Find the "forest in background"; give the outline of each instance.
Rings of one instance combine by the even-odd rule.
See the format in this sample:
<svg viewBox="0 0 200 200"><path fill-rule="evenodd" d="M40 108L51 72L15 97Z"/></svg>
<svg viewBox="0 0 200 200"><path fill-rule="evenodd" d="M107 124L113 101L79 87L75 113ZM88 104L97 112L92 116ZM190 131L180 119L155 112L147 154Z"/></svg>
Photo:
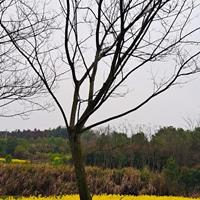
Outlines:
<svg viewBox="0 0 200 200"><path fill-rule="evenodd" d="M88 131L82 135L82 144L84 155L86 165L93 166L97 166L105 168L114 168L133 167L139 169L146 167L153 171L161 171L169 159L174 159L179 167L200 168L200 127L198 127L193 130L186 130L179 128L169 127L160 128L150 139L144 132L139 132L129 137L128 137L126 133L122 133L114 131L107 132L105 133L97 131ZM11 132L4 131L0 132L0 156L3 157L9 155L14 158L30 160L33 163L44 163L60 164L71 163L70 149L65 128L59 127L58 128L41 131L36 129L32 131L30 130L25 130L21 131L19 130Z"/></svg>

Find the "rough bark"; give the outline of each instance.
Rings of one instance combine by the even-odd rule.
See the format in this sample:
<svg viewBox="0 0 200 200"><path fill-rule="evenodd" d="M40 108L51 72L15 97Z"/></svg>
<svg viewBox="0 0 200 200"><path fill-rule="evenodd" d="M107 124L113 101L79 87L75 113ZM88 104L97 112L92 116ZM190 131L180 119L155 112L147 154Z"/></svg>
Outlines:
<svg viewBox="0 0 200 200"><path fill-rule="evenodd" d="M92 200L92 198L89 191L87 182L86 177L85 169L84 164L82 153L81 146L80 134L72 134L75 136L71 137L70 138L70 144L72 156L75 172L76 176L76 180L79 192L80 200Z"/></svg>

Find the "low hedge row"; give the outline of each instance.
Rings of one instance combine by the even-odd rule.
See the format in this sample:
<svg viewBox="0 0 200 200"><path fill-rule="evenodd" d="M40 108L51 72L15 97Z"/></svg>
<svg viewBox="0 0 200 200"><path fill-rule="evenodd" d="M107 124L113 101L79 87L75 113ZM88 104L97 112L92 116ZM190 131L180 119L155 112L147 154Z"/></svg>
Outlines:
<svg viewBox="0 0 200 200"><path fill-rule="evenodd" d="M47 196L52 195L73 194L78 192L77 191L74 172L72 167L68 166L54 166L42 164L26 164L22 165L18 164L0 164L0 195L14 195L16 196L43 195ZM192 188L191 191L187 191L187 193L180 187L181 185L173 182L169 185L169 180L161 173L156 173L150 172L147 168L140 171L132 168L114 169L103 169L96 167L87 167L86 170L90 191L94 194L106 193L109 194L122 194L137 195L141 194L160 195L196 195L200 194L199 188ZM174 186L171 189L168 185Z"/></svg>

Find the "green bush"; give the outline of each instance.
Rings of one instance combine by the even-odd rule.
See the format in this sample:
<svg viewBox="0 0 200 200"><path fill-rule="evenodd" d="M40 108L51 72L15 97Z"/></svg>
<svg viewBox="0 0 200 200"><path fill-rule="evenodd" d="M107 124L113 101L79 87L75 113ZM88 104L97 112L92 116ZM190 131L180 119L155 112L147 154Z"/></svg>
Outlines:
<svg viewBox="0 0 200 200"><path fill-rule="evenodd" d="M149 169L147 168L149 167L144 167L140 172L141 181L146 185L149 183L151 177L151 173Z"/></svg>
<svg viewBox="0 0 200 200"><path fill-rule="evenodd" d="M178 181L179 181L180 171L176 161L174 158L169 158L166 163L162 172L163 172L164 177L166 184L167 194L172 195L176 195L178 194L180 189Z"/></svg>
<svg viewBox="0 0 200 200"><path fill-rule="evenodd" d="M11 163L12 161L12 156L9 154L8 153L5 157L5 163Z"/></svg>
<svg viewBox="0 0 200 200"><path fill-rule="evenodd" d="M50 163L54 165L55 165L70 164L71 162L71 156L69 155L64 155L56 153L52 154L51 152L49 155Z"/></svg>
<svg viewBox="0 0 200 200"><path fill-rule="evenodd" d="M55 156L54 158L53 156L52 163L54 165L58 165L63 164L63 161L61 157L57 156Z"/></svg>
<svg viewBox="0 0 200 200"><path fill-rule="evenodd" d="M199 193L200 189L200 169L195 169L183 168L180 173L179 184L181 184L181 187L182 185L184 192L185 190L186 195L190 195L191 191L193 191L193 193Z"/></svg>

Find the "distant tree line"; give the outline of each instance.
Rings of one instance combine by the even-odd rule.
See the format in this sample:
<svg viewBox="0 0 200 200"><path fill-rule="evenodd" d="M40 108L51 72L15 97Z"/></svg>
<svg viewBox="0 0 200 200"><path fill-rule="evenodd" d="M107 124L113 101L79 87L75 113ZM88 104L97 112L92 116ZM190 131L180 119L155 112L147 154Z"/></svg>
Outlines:
<svg viewBox="0 0 200 200"><path fill-rule="evenodd" d="M52 156L63 155L68 155L69 149L68 140L65 139L66 135L66 133L64 129L60 127L57 127L59 128L41 131L36 129L32 131L30 130L26 130L20 131L20 130L9 132L0 132L0 156L5 157L8 155L10 155L15 158L31 160L29 161L34 162L47 162L51 160Z"/></svg>
<svg viewBox="0 0 200 200"><path fill-rule="evenodd" d="M160 129L149 139L146 134L142 132L139 132L129 137L124 133L113 131L106 133L99 133L96 131L87 131L82 137L84 156L86 165L97 166L105 168L115 168L132 167L140 169L147 167L151 170L156 171L162 171L169 159L173 158L179 167L186 167L200 169L200 127L196 128L193 130L186 130L179 128L169 127L165 127ZM24 159L27 159L33 162L51 162L56 157L64 160L58 163L70 163L70 149L68 141L63 137L66 137L66 129L59 127L58 128L41 131L36 129L32 131L30 130L7 132L0 132L0 156L4 157L4 156L9 154L13 157Z"/></svg>
<svg viewBox="0 0 200 200"><path fill-rule="evenodd" d="M58 128L51 129L47 129L42 131L40 129L28 130L22 130L18 129L14 131L0 131L0 138L11 137L17 138L21 138L30 139L28 138L34 139L42 137L52 137L50 136L57 137L66 137L67 135L66 128L64 128L60 126L56 127Z"/></svg>
<svg viewBox="0 0 200 200"><path fill-rule="evenodd" d="M129 166L141 169L147 166L150 169L156 171L161 171L169 158L173 158L179 166L196 167L200 167L200 128L197 128L192 131L181 129L177 129L173 127L166 127L159 130L148 140L147 136L142 131L130 137L123 133L114 132L107 134L95 135L93 132L93 135L84 140L85 144L84 145L86 163L89 165L95 165L104 167L109 168L118 168L125 167Z"/></svg>

